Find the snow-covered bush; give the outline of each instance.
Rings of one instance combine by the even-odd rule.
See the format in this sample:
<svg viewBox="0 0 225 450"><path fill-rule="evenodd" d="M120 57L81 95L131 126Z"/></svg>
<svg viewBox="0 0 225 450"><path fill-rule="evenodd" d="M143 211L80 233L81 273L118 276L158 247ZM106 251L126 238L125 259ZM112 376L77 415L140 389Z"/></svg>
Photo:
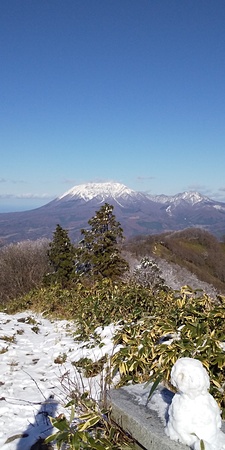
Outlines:
<svg viewBox="0 0 225 450"><path fill-rule="evenodd" d="M157 264L156 261L146 256L142 258L140 262L134 269L132 275L131 273L131 278L136 282L145 287L152 289L154 289L154 291L167 288L165 282L163 278L162 273Z"/></svg>

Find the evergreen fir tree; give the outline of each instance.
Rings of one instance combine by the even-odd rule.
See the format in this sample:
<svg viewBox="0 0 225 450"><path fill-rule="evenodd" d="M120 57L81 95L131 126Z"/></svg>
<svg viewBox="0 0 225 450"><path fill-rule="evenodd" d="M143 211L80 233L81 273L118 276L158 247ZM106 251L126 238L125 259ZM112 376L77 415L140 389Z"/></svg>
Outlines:
<svg viewBox="0 0 225 450"><path fill-rule="evenodd" d="M119 245L123 239L123 231L120 224L116 219L113 213L113 206L105 203L88 222L91 228L88 230L82 229L81 232L83 239L81 242L82 246L80 250L80 267L82 267L84 272L91 274L96 277L101 278L105 277L114 279L122 275L128 268L128 263L122 258Z"/></svg>
<svg viewBox="0 0 225 450"><path fill-rule="evenodd" d="M48 282L53 283L58 283L65 287L71 281L74 276L75 272L75 265L74 261L75 257L75 251L74 247L71 242L67 231L65 230L58 224L54 233L52 242L50 242L49 246L48 255L49 261L52 271L47 277Z"/></svg>

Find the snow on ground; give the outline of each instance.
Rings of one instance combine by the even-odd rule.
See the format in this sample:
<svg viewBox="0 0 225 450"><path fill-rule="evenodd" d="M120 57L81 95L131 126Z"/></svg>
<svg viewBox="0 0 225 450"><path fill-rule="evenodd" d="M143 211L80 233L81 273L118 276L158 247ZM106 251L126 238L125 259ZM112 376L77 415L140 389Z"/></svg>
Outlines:
<svg viewBox="0 0 225 450"><path fill-rule="evenodd" d="M112 353L116 349L113 349L112 336L115 330L113 325L97 330L101 341L101 345L88 345L83 342L75 342L73 335L76 331L74 323L64 320L52 321L30 312L9 315L0 312L0 448L4 450L28 450L41 437L45 437L52 432L48 416L56 416L64 411L64 406L68 400L69 391L79 385L81 390L89 390L94 398L98 397L101 387L100 376L81 380L81 376L72 363L84 357L97 360L106 354ZM59 361L65 361L59 365Z"/></svg>
<svg viewBox="0 0 225 450"><path fill-rule="evenodd" d="M68 416L70 412L63 407L70 398L71 391L77 389L81 392L88 390L93 398L98 398L102 388L102 379L101 375L86 379L78 372L73 363L85 357L97 361L106 354L110 355L117 351L119 347L114 348L112 337L115 332L115 326L111 325L103 328L97 328L96 332L99 337L98 344L93 340L89 342L75 342L76 327L72 321L60 320L52 321L31 312L26 312L9 315L0 312L0 448L4 450L30 450L31 446L41 437L44 438L53 432L48 416L56 416L62 413ZM147 406L157 411L158 415L162 422L162 426L166 426L168 415L168 408L172 400L173 394L162 386L158 386L149 402L148 397L151 386L145 387L141 385L130 385L130 389L133 396L137 398L138 404Z"/></svg>

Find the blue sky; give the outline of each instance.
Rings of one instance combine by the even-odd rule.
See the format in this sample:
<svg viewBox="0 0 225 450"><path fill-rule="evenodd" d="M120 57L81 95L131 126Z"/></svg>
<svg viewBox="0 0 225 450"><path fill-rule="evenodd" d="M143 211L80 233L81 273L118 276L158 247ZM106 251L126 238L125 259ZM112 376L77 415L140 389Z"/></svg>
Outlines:
<svg viewBox="0 0 225 450"><path fill-rule="evenodd" d="M33 208L41 205L62 194L74 185L88 182L115 181L120 182L135 190L158 194L171 195L188 190L195 190L221 201L225 200L225 0L1 0L0 17L0 143L1 153L0 176L0 212Z"/></svg>

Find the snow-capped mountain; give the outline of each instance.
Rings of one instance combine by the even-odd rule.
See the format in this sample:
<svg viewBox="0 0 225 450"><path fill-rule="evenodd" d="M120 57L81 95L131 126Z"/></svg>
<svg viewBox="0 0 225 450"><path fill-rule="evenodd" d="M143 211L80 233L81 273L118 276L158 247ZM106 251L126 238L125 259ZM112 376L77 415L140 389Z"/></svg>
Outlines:
<svg viewBox="0 0 225 450"><path fill-rule="evenodd" d="M179 205L180 203L185 202L188 204L193 205L200 202L213 202L208 197L204 196L197 192L191 192L184 192L173 196L161 195L153 196L149 195L149 198L153 201L161 203L170 203L175 205Z"/></svg>
<svg viewBox="0 0 225 450"><path fill-rule="evenodd" d="M66 192L58 198L59 200L67 198L67 199L76 198L81 198L87 201L100 196L103 201L109 197L111 197L116 200L121 197L129 195L135 195L135 192L124 185L119 183L113 182L112 183L108 182L102 183L91 183L83 184L75 186Z"/></svg>
<svg viewBox="0 0 225 450"><path fill-rule="evenodd" d="M116 182L105 182L103 183L91 183L83 184L75 186L66 192L57 199L58 201L65 200L65 201L78 200L90 201L95 199L99 202L103 203L112 200L122 206L122 203L133 199L142 198L144 199L144 195L133 190L132 190L123 184Z"/></svg>
<svg viewBox="0 0 225 450"><path fill-rule="evenodd" d="M106 182L102 183L88 183L75 186L57 198L58 201L63 199L67 201L81 199L87 202L88 201L96 199L97 201L104 202L110 199L115 201L116 203L121 204L120 201L134 200L150 200L156 203L169 204L174 206L178 206L181 204L194 205L200 202L214 203L213 201L197 192L184 192L173 196L163 195L157 195L155 196L135 191L120 183L114 182Z"/></svg>
<svg viewBox="0 0 225 450"><path fill-rule="evenodd" d="M51 238L57 224L68 230L73 241L80 240L80 229L88 227L88 221L102 205L106 202L114 206L114 212L124 231L124 236L155 234L192 227L200 227L219 237L225 235L225 203L217 202L206 197L197 192L184 192L173 196L161 195L154 196L133 190L122 184L113 182L109 183L89 183L75 186L54 200L39 208L29 211L13 213L0 213L0 243L16 242L27 239L35 239L43 237Z"/></svg>

